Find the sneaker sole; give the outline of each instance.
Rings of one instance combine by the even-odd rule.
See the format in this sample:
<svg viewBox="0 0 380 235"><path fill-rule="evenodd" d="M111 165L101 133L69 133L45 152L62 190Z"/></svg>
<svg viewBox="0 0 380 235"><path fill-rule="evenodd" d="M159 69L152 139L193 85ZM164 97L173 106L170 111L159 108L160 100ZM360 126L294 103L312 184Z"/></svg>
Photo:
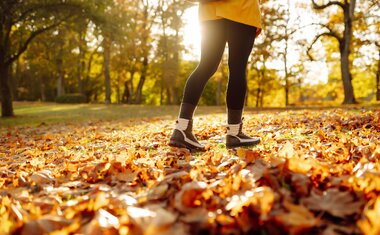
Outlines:
<svg viewBox="0 0 380 235"><path fill-rule="evenodd" d="M189 149L192 152L202 152L207 151L203 148L199 148L187 143L180 142L175 140L170 140L169 144L168 145L172 147L183 148Z"/></svg>
<svg viewBox="0 0 380 235"><path fill-rule="evenodd" d="M255 142L240 143L230 144L226 144L226 148L230 149L240 147L254 146L260 143L261 142L260 140Z"/></svg>

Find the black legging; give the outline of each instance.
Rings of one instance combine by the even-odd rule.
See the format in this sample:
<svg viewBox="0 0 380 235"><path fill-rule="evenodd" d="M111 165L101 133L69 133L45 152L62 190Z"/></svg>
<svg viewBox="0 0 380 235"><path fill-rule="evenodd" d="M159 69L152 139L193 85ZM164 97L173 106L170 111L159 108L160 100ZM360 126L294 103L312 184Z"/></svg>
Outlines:
<svg viewBox="0 0 380 235"><path fill-rule="evenodd" d="M256 31L255 27L246 25L225 19L206 21L202 23L202 32L201 55L200 63L195 70L190 76L187 81L184 91L183 103L187 103L196 106L198 103L205 86L207 82L217 69L223 54L226 43L228 43L229 55L228 63L229 69L229 76L226 101L228 109L239 110L243 109L247 87L246 74L246 68L249 56L251 52L254 43Z"/></svg>

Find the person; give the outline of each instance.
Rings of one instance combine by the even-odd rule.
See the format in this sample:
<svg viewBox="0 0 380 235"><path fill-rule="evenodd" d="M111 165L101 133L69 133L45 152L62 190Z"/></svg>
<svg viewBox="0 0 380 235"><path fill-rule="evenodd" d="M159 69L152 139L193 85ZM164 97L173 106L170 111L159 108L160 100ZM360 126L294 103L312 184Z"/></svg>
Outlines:
<svg viewBox="0 0 380 235"><path fill-rule="evenodd" d="M196 138L192 132L194 112L207 82L216 71L218 67L225 49L226 43L228 43L228 60L229 76L226 97L228 126L227 124L226 147L231 148L254 145L260 143L260 138L256 137L250 137L242 131L242 116L247 87L246 74L246 70L248 59L253 47L256 36L261 32L261 23L259 5L258 0L205 0L200 2L199 7L199 19L201 23L201 57L198 65L186 81L178 119L175 127L169 141L169 146L175 147L186 148L192 151L204 151L205 147Z"/></svg>

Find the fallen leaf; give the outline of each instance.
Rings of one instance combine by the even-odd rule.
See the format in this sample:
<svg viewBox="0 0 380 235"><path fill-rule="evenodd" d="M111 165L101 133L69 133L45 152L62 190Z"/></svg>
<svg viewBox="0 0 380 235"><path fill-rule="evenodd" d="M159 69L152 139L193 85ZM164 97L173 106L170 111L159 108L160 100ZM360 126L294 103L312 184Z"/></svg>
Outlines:
<svg viewBox="0 0 380 235"><path fill-rule="evenodd" d="M360 213L360 210L363 205L363 201L359 199L355 199L350 192L345 191L343 192L335 188L331 188L321 192L315 191L317 190L312 190L310 196L306 198L302 198L301 201L306 207L312 210L319 211L323 211L337 217L343 218L351 215Z"/></svg>
<svg viewBox="0 0 380 235"><path fill-rule="evenodd" d="M24 235L44 234L51 233L53 232L69 225L74 222L72 220L68 220L57 216L53 216L47 215L37 220L33 220L26 222L22 228L21 229L21 234Z"/></svg>
<svg viewBox="0 0 380 235"><path fill-rule="evenodd" d="M368 203L364 210L362 217L357 223L363 234L368 235L375 235L380 234L380 219L379 221L380 215L380 197L376 197L378 198Z"/></svg>
<svg viewBox="0 0 380 235"><path fill-rule="evenodd" d="M285 200L282 204L287 211L279 213L280 214L275 215L275 219L277 223L281 224L284 228L290 234L307 234L310 229L318 225L319 221L312 212L310 212L307 208L302 205L296 205L291 203Z"/></svg>
<svg viewBox="0 0 380 235"><path fill-rule="evenodd" d="M185 213L191 211L195 208L201 206L202 192L204 192L207 188L207 184L203 182L199 182L194 181L187 183L182 187L182 188L180 192L176 194L175 199L175 207L180 211Z"/></svg>
<svg viewBox="0 0 380 235"><path fill-rule="evenodd" d="M37 184L50 184L54 182L54 179L51 174L52 174L52 172L48 170L41 170L43 171L35 172L30 176L31 181Z"/></svg>

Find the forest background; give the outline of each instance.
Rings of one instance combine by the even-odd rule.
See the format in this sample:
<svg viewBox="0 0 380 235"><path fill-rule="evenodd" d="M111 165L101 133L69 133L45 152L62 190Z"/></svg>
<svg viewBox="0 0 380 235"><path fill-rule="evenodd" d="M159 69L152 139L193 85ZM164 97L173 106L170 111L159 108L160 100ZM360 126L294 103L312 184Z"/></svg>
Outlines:
<svg viewBox="0 0 380 235"><path fill-rule="evenodd" d="M185 80L197 64L199 51L187 43L194 33L185 26L198 20L194 13L189 18L189 11L193 12L197 4L181 0L49 0L10 1L5 0L0 3L0 78L2 117L13 116L13 101L55 101L63 103L81 102L96 103L115 103L161 105L180 104ZM250 107L274 107L316 105L328 105L360 103L377 103L380 99L380 2L376 0L358 1L354 0L324 1L310 0L300 1L278 0L261 0L261 7L264 30L257 39L248 66L248 91L246 105ZM228 75L227 53L223 59L217 72L209 82L200 101L201 105L223 105ZM198 40L191 45L199 45Z"/></svg>

